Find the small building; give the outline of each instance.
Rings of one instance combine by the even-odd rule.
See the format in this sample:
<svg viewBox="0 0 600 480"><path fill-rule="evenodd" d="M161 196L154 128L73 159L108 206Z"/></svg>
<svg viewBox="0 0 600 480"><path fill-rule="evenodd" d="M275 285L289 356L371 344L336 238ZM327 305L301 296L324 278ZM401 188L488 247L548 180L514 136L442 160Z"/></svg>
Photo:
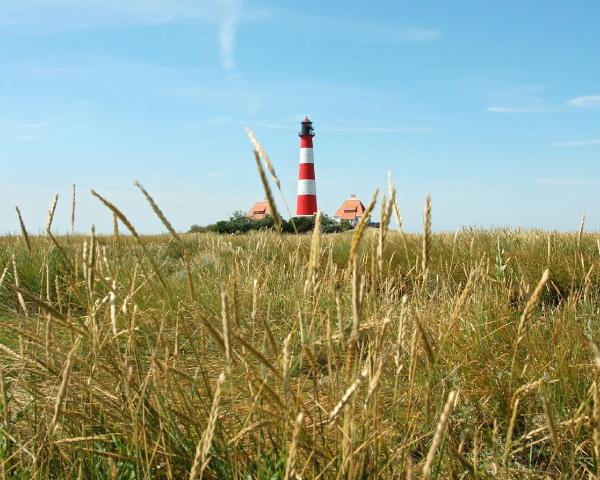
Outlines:
<svg viewBox="0 0 600 480"><path fill-rule="evenodd" d="M335 213L334 218L339 221L345 220L351 223L351 225L356 226L364 215L366 209L362 202L357 198L355 194L353 194L347 199L343 203Z"/></svg>
<svg viewBox="0 0 600 480"><path fill-rule="evenodd" d="M268 215L272 215L272 211L269 204L267 200L262 200L264 201L259 201L255 203L253 207L250 209L246 215L246 217L255 220L260 220L264 219Z"/></svg>

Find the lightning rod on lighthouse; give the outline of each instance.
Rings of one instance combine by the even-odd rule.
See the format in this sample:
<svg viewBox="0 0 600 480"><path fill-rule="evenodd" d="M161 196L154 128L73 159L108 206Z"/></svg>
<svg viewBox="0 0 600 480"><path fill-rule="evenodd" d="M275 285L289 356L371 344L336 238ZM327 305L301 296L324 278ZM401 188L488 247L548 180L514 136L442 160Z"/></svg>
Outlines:
<svg viewBox="0 0 600 480"><path fill-rule="evenodd" d="M314 164L313 145L312 140L315 134L311 121L306 117L301 123L301 129L299 133L300 139L300 148L299 169L296 212L296 216L311 216L317 213L317 206L316 185Z"/></svg>

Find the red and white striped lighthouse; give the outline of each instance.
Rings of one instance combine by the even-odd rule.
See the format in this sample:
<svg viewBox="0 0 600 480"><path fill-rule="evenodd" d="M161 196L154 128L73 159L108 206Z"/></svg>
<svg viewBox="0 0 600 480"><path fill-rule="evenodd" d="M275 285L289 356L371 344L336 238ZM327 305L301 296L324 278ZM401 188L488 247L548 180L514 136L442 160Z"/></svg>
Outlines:
<svg viewBox="0 0 600 480"><path fill-rule="evenodd" d="M312 140L315 134L312 126L312 122L307 117L301 122L300 141L300 148L299 169L297 199L296 216L311 216L317 213L317 206L316 185L314 165L313 145Z"/></svg>

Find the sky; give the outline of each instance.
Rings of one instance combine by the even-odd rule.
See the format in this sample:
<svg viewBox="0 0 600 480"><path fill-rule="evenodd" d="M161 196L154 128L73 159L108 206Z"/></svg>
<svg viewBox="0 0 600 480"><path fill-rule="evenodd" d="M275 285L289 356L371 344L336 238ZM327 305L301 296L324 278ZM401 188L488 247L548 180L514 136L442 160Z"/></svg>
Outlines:
<svg viewBox="0 0 600 480"><path fill-rule="evenodd" d="M596 0L565 1L519 0L443 0L358 2L350 0L319 2L227 0L5 0L0 3L0 233L18 233L19 225L14 206L19 206L29 232L42 232L53 196L60 194L54 227L57 232L70 231L72 184L77 186L76 231L88 232L92 225L106 233L112 229L112 214L89 193L93 188L119 206L142 233L165 231L132 182L141 181L179 231L225 218L236 210L247 210L264 196L244 126L251 127L274 163L288 207L294 211L299 150L299 122L307 114L315 124L314 152L319 208L330 216L351 193L367 203L376 188L386 186L388 171L395 182L406 231L419 231L426 193L431 193L434 230L453 230L463 227L521 227L576 230L585 212L587 229L600 231L600 3ZM287 211L277 193L281 211Z"/></svg>

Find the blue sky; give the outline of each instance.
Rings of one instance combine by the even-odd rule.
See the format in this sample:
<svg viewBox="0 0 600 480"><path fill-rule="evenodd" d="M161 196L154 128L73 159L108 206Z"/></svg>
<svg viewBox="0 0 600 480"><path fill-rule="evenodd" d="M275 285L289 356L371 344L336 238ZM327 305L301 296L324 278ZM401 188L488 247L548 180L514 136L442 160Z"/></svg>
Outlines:
<svg viewBox="0 0 600 480"><path fill-rule="evenodd" d="M357 193L366 203L377 186L384 186L390 170L399 190L400 205L408 230L419 231L425 194L432 192L434 229L453 230L462 226L498 226L576 229L585 211L589 229L600 229L600 1L482 1L307 2L227 0L5 0L0 9L0 233L19 230L14 205L21 207L27 227L34 233L43 227L53 194L60 194L55 228L66 232L70 223L70 185L78 184L77 231L88 231L92 224L104 232L111 229L111 215L88 192L93 187L120 206L142 232L162 232L162 227L131 182L138 179L151 192L178 230L224 218L237 209L247 210L263 193L243 126L250 126L268 151L280 177L289 207L295 206L299 122L307 113L315 124L315 159L320 209L331 215L348 194Z"/></svg>

